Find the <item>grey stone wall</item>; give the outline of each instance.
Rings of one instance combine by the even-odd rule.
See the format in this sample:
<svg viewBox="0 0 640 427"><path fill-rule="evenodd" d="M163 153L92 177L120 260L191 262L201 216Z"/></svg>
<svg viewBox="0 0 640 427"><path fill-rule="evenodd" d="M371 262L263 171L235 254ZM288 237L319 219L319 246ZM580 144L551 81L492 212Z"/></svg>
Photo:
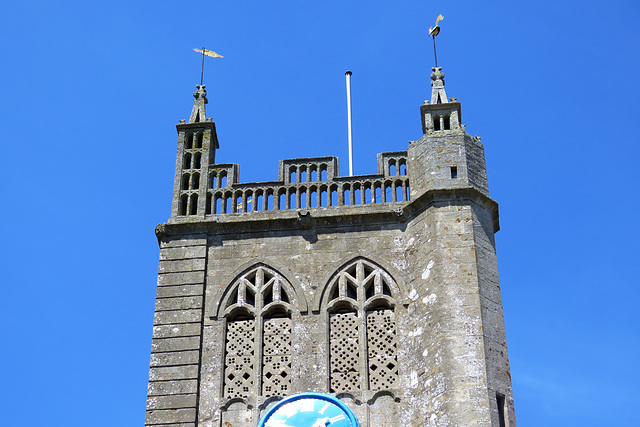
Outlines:
<svg viewBox="0 0 640 427"><path fill-rule="evenodd" d="M279 182L240 184L237 165L207 165L201 187L187 192L199 192L198 208L183 215L178 207L185 190L182 185L184 150L178 152L172 219L156 229L161 249L146 425L210 427L253 426L282 396L300 392L334 393L352 409L363 426L500 426L502 408L505 426L516 426L499 284L494 234L499 228L497 203L489 197L482 142L464 132L458 102L421 106L424 136L405 151L378 155L378 174L343 178L337 175L337 158L293 159L279 162ZM212 163L217 141L211 120L209 135L204 140ZM204 99L196 97L197 115L204 117ZM444 94L443 73L434 73L440 93ZM184 147L184 133L180 133L180 147ZM286 205L274 199L285 196Z"/></svg>
<svg viewBox="0 0 640 427"><path fill-rule="evenodd" d="M151 363L147 406L146 425L170 424L184 426L195 426L198 396L201 344L202 318L207 239L205 235L184 235L177 239L160 240L160 260L152 345Z"/></svg>

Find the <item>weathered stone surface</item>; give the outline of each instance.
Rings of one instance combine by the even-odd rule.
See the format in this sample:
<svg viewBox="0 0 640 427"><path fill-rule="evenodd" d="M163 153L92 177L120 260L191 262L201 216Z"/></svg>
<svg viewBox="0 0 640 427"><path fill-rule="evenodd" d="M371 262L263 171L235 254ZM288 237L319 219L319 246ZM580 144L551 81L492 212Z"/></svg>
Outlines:
<svg viewBox="0 0 640 427"><path fill-rule="evenodd" d="M200 308L202 305L203 296L185 296L187 297L160 298L156 300L156 311L172 310L191 309Z"/></svg>
<svg viewBox="0 0 640 427"><path fill-rule="evenodd" d="M489 198L483 147L479 139L467 134L461 122L461 104L447 101L441 70L434 69L434 96L439 102L421 106L424 136L410 144L407 152L380 153L377 174L339 178L336 157L281 160L277 181L247 184L238 183L239 165L213 162L218 143L213 122L197 118L204 113L204 87L196 92L197 107L189 122L180 124L172 214L169 222L157 228L161 249L150 376L147 425L174 425L198 422L199 426L253 426L280 397L305 391L335 394L355 413L363 426L456 426L479 425L516 427L494 239L494 233L499 229L497 203ZM505 420L499 420L498 395L505 396Z"/></svg>
<svg viewBox="0 0 640 427"><path fill-rule="evenodd" d="M197 400L197 394L190 394L188 395L160 396L152 397L148 399L147 404L147 410L170 409L191 408L195 407Z"/></svg>
<svg viewBox="0 0 640 427"><path fill-rule="evenodd" d="M156 312L154 316L154 325L158 325L175 324L181 323L200 322L202 314L202 311L198 309L194 309L192 310L186 310L168 311Z"/></svg>
<svg viewBox="0 0 640 427"><path fill-rule="evenodd" d="M150 381L164 381L180 379L197 379L198 375L198 365L186 365L184 366L159 367L151 368L149 377Z"/></svg>
<svg viewBox="0 0 640 427"><path fill-rule="evenodd" d="M195 350L199 349L200 345L200 336L193 336L191 337L180 337L172 338L154 339L152 342L152 352L168 352L190 350Z"/></svg>
<svg viewBox="0 0 640 427"><path fill-rule="evenodd" d="M151 410L147 412L145 421L147 425L159 424L193 422L195 419L196 409L188 408L190 409L178 409L156 410Z"/></svg>
<svg viewBox="0 0 640 427"><path fill-rule="evenodd" d="M206 245L202 245L200 246L190 246L170 248L162 249L160 252L160 261L173 260L180 260L194 258L204 258L206 255Z"/></svg>
<svg viewBox="0 0 640 427"><path fill-rule="evenodd" d="M205 271L194 271L192 272L176 273L158 274L158 286L172 286L192 284L204 284Z"/></svg>
<svg viewBox="0 0 640 427"><path fill-rule="evenodd" d="M173 237L162 240L160 245L161 249L167 248L171 248L193 246L202 246L207 244L207 238L206 234L184 234L177 237Z"/></svg>
<svg viewBox="0 0 640 427"><path fill-rule="evenodd" d="M195 423L172 423L166 424L168 423L164 423L160 424L144 424L146 425L153 426L172 427L196 427Z"/></svg>
<svg viewBox="0 0 640 427"><path fill-rule="evenodd" d="M168 286L158 287L157 292L157 298L165 298L187 296L196 296L204 294L204 286L200 284L194 285L188 285Z"/></svg>
<svg viewBox="0 0 640 427"><path fill-rule="evenodd" d="M193 379L187 380L179 380L167 381L149 382L148 393L149 396L186 394L196 393L197 389L197 380Z"/></svg>
<svg viewBox="0 0 640 427"><path fill-rule="evenodd" d="M160 353L156 353L151 355L151 367L158 366L172 366L177 365L198 364L200 359L199 352L197 351L181 351L183 352Z"/></svg>
<svg viewBox="0 0 640 427"><path fill-rule="evenodd" d="M154 326L153 333L153 338L166 338L188 336L192 336L199 335L201 331L201 323L187 323L185 324L172 324L166 325Z"/></svg>
<svg viewBox="0 0 640 427"><path fill-rule="evenodd" d="M175 260L165 261L161 261L159 267L159 273L167 273L182 272L199 271L205 269L205 260L201 258L195 258L197 259Z"/></svg>

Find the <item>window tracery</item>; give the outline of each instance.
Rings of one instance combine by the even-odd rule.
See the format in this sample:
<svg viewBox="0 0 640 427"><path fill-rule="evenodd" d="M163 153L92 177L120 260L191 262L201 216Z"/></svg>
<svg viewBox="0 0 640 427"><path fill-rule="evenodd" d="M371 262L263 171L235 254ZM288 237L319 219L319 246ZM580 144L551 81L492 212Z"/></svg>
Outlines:
<svg viewBox="0 0 640 427"><path fill-rule="evenodd" d="M391 290L397 287L390 275L380 267L363 258L352 262L334 276L328 287L329 296L327 307L329 315L330 389L332 393L392 389L396 386L398 375L396 321L394 308L396 304Z"/></svg>
<svg viewBox="0 0 640 427"><path fill-rule="evenodd" d="M263 397L287 396L291 389L291 341L292 323L291 286L281 275L271 268L262 265L253 268L235 281L224 303L227 320L227 327L225 341L224 394L228 399L237 398L248 399L254 390L261 390Z"/></svg>

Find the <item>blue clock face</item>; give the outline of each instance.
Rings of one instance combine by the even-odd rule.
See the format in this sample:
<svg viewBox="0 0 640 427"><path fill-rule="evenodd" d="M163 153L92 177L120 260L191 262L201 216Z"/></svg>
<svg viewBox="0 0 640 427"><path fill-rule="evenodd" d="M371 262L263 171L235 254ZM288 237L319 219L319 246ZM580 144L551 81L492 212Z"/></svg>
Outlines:
<svg viewBox="0 0 640 427"><path fill-rule="evenodd" d="M337 399L331 396L317 393L303 393L290 396L282 400L268 411L258 425L258 427L323 427L327 426L334 427L360 427L356 418L349 408Z"/></svg>

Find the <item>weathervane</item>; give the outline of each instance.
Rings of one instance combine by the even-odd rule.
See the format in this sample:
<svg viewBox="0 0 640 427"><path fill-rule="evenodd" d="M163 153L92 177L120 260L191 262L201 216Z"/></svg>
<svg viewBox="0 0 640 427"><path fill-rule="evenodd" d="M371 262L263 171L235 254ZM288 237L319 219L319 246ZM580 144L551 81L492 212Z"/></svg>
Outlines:
<svg viewBox="0 0 640 427"><path fill-rule="evenodd" d="M203 79L204 61L204 57L207 56L215 58L216 57L223 58L223 56L213 51L209 50L208 50L203 47L204 48L200 49L194 48L193 50L197 52L202 53L202 57L201 76L201 80L200 84L203 85Z"/></svg>
<svg viewBox="0 0 640 427"><path fill-rule="evenodd" d="M436 68L438 67L437 63L437 59L436 46L435 37L439 34L440 30L440 28L438 25L439 21L443 20L444 16L440 14L439 14L437 18L436 17L436 22L434 27L430 27L429 31L429 35L432 36L433 40L434 51L435 63Z"/></svg>

